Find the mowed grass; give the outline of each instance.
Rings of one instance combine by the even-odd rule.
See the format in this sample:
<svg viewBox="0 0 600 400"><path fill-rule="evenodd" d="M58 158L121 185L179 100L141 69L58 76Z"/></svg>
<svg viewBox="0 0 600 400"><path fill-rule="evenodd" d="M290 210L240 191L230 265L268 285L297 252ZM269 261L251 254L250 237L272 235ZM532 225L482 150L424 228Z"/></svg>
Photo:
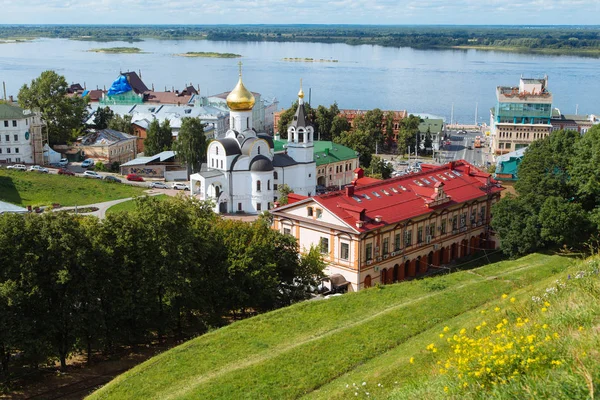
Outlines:
<svg viewBox="0 0 600 400"><path fill-rule="evenodd" d="M87 178L31 172L15 171L0 169L0 200L15 204L24 207L28 205L34 206L46 206L56 203L66 206L84 205L138 196L144 193L144 188Z"/></svg>
<svg viewBox="0 0 600 400"><path fill-rule="evenodd" d="M517 260L500 262L476 269L438 277L375 288L326 300L305 302L230 325L195 339L153 358L120 376L91 395L90 399L151 399L208 398L212 399L257 398L289 399L303 397L328 399L366 396L366 391L352 391L353 384L369 386L379 398L438 398L443 392L428 392L424 397L420 393L430 380L436 380L434 360L426 355L425 346L437 337L443 326L457 328L478 322L481 309L493 308L504 292L526 299L529 294L576 267L573 260L564 257L535 254ZM410 365L409 358L414 356L420 362Z"/></svg>
<svg viewBox="0 0 600 400"><path fill-rule="evenodd" d="M120 212L130 212L135 210L136 206L135 198L134 200L129 200L112 206L106 210L106 215ZM164 194L158 195L152 197L160 201L165 201L172 198Z"/></svg>

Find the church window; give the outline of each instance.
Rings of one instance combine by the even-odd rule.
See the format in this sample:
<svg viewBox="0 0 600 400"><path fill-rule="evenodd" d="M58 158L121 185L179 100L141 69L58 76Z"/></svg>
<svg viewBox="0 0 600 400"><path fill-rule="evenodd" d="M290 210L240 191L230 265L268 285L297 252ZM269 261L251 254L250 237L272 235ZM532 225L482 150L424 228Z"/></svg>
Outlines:
<svg viewBox="0 0 600 400"><path fill-rule="evenodd" d="M257 211L261 211L262 209L262 203L257 203L256 207Z"/></svg>
<svg viewBox="0 0 600 400"><path fill-rule="evenodd" d="M220 160L220 166L222 170L223 168L223 160Z"/></svg>
<svg viewBox="0 0 600 400"><path fill-rule="evenodd" d="M274 174L274 179L278 179L278 174L275 170L274 172L273 176Z"/></svg>
<svg viewBox="0 0 600 400"><path fill-rule="evenodd" d="M248 130L250 127L249 119L251 118L247 117L247 121L246 121L247 123L246 126Z"/></svg>
<svg viewBox="0 0 600 400"><path fill-rule="evenodd" d="M211 167L214 167L214 161L215 161L213 157L211 160Z"/></svg>
<svg viewBox="0 0 600 400"><path fill-rule="evenodd" d="M238 203L238 211L240 211L241 213L242 209L242 203L240 203L242 202Z"/></svg>
<svg viewBox="0 0 600 400"><path fill-rule="evenodd" d="M276 192L278 189L278 184L274 184L273 187Z"/></svg>
<svg viewBox="0 0 600 400"><path fill-rule="evenodd" d="M270 180L268 180L267 185L267 190L271 190L270 185Z"/></svg>
<svg viewBox="0 0 600 400"><path fill-rule="evenodd" d="M310 173L309 172L308 177L311 178L312 174Z"/></svg>
<svg viewBox="0 0 600 400"><path fill-rule="evenodd" d="M256 183L256 191L260 192L261 190L261 182L259 179Z"/></svg>
<svg viewBox="0 0 600 400"><path fill-rule="evenodd" d="M218 155L219 154L219 150L218 146L215 146L215 154Z"/></svg>
<svg viewBox="0 0 600 400"><path fill-rule="evenodd" d="M261 154L261 150L259 145L257 150L259 155Z"/></svg>

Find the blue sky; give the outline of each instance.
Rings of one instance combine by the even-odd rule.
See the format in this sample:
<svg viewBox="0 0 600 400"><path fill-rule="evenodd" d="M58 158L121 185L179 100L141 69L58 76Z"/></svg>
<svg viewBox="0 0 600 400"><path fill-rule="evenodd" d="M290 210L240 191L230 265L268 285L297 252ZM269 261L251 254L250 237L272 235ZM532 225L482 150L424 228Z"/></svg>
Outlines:
<svg viewBox="0 0 600 400"><path fill-rule="evenodd" d="M559 24L577 25L582 24L599 24L600 0L330 0L180 0L176 1L162 0L0 0L0 24L108 24L245 24L249 23L272 24L316 23L379 24L487 24L510 25L517 24L536 25Z"/></svg>

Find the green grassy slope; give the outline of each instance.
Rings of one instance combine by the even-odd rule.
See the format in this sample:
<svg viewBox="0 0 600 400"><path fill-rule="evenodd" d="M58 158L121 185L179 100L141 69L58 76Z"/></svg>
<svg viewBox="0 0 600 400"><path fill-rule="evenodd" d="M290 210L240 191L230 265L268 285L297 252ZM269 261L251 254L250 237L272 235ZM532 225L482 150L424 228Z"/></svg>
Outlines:
<svg viewBox="0 0 600 400"><path fill-rule="evenodd" d="M129 200L124 202L123 202L110 207L106 210L106 215L120 212L130 212L135 210L136 204L135 200ZM152 197L160 201L166 201L173 198L164 194L160 194Z"/></svg>
<svg viewBox="0 0 600 400"><path fill-rule="evenodd" d="M516 260L497 263L477 269L434 278L391 285L320 301L306 302L233 324L200 337L153 358L120 376L90 396L95 399L253 398L344 398L357 396L383 398L438 398L445 395L444 386L452 394L460 390L449 374L442 376L436 373L436 356L451 354L451 350L440 345L440 353L433 355L424 349L440 335L446 325L451 333L463 327L475 327L482 318L481 310L489 310L490 324L509 311L507 306L529 301L532 293L536 293L560 277L564 279L567 273L575 274L579 266L567 258L535 254ZM516 297L515 304L501 298L503 292ZM599 310L597 314L589 316L587 324L598 323ZM583 379L578 387L585 392L586 385ZM503 310L493 312L500 303Z"/></svg>
<svg viewBox="0 0 600 400"><path fill-rule="evenodd" d="M101 180L62 175L44 174L33 172L13 171L0 168L0 200L15 204L24 207L28 205L37 206L49 205L56 203L66 206L84 205L142 195L145 189L140 187L112 183Z"/></svg>

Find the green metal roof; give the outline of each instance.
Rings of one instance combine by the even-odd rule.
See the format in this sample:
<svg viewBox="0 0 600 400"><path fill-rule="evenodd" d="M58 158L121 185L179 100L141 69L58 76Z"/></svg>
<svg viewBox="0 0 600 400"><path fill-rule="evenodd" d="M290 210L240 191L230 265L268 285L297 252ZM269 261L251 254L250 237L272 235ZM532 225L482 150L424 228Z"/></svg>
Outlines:
<svg viewBox="0 0 600 400"><path fill-rule="evenodd" d="M24 110L17 106L12 105L5 103L0 103L0 119L22 119L31 115L31 113L24 114Z"/></svg>
<svg viewBox="0 0 600 400"><path fill-rule="evenodd" d="M443 131L443 126L444 124L443 119L423 119L418 128L420 133L427 133L428 129L429 128L430 133L438 133Z"/></svg>
<svg viewBox="0 0 600 400"><path fill-rule="evenodd" d="M314 157L317 166L343 161L349 160L357 158L356 152L348 147L329 141L314 141ZM274 140L274 152L276 153L284 151L284 145L287 145L287 140Z"/></svg>

